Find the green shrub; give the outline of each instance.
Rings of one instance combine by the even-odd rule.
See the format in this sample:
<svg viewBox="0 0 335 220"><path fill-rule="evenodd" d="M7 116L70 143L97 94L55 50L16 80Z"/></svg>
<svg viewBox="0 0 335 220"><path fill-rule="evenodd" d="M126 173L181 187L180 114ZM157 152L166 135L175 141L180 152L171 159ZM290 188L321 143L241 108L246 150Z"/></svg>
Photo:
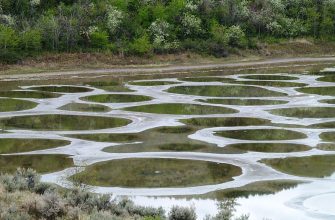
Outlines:
<svg viewBox="0 0 335 220"><path fill-rule="evenodd" d="M109 47L109 37L107 32L103 31L94 31L90 36L90 40L91 46L92 48L101 49L108 49Z"/></svg>
<svg viewBox="0 0 335 220"><path fill-rule="evenodd" d="M152 52L152 46L149 39L148 35L145 34L141 37L136 39L131 43L130 48L130 52L133 54L141 55L150 54L148 53Z"/></svg>

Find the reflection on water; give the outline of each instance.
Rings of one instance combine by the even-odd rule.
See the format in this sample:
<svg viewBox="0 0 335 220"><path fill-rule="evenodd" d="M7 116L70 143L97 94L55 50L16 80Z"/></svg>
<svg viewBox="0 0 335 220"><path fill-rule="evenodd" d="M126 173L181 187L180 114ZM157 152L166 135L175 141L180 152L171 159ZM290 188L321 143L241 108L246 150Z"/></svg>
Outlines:
<svg viewBox="0 0 335 220"><path fill-rule="evenodd" d="M320 100L320 103L326 103L331 104L335 104L335 99L326 99L324 100Z"/></svg>
<svg viewBox="0 0 335 220"><path fill-rule="evenodd" d="M301 157L291 157L285 158L267 159L263 159L261 162L271 166L279 171L294 175L300 176L313 177L317 177L321 178L324 177L329 176L335 172L335 155L313 155L315 156Z"/></svg>
<svg viewBox="0 0 335 220"><path fill-rule="evenodd" d="M272 114L284 116L288 117L307 118L334 118L335 116L335 108L331 107L302 107L298 108L285 108L272 110L270 111Z"/></svg>
<svg viewBox="0 0 335 220"><path fill-rule="evenodd" d="M179 115L177 114L186 115L193 115L214 114L228 114L237 113L238 111L230 108L213 106L202 105L194 104L164 103L166 104L162 104L144 105L138 106L125 108L124 110L129 111L143 112L161 114L174 114Z"/></svg>
<svg viewBox="0 0 335 220"><path fill-rule="evenodd" d="M311 149L309 146L300 144L284 143L240 143L238 144L234 144L228 145L224 148L226 149L230 149L230 148L234 149L238 149L242 151L250 151L261 152L276 153L280 153L287 152L285 153L291 152L306 151Z"/></svg>
<svg viewBox="0 0 335 220"><path fill-rule="evenodd" d="M297 91L305 93L313 94L324 95L335 96L335 86L326 87L328 86L324 87L306 87L298 89L297 90Z"/></svg>
<svg viewBox="0 0 335 220"><path fill-rule="evenodd" d="M252 99L208 99L206 100L198 100L200 101L213 104L235 105L250 106L269 105L275 105L284 104L288 103L288 101L276 100L270 100Z"/></svg>
<svg viewBox="0 0 335 220"><path fill-rule="evenodd" d="M105 148L104 151L114 153L124 153L147 152L198 152L221 153L231 153L242 152L239 150L228 150L225 148L216 147L218 146L204 142L190 139L187 137L198 129L197 127L178 126L180 127L161 127L147 130L137 134L120 134L121 137L126 137L131 136L128 140L128 142L135 141L137 143L124 144ZM123 142L126 140L115 138L108 139L104 139L112 142ZM130 139L133 135L135 139Z"/></svg>
<svg viewBox="0 0 335 220"><path fill-rule="evenodd" d="M299 79L299 78L291 76L275 75L263 74L261 75L244 75L239 78L243 78L246 79L261 80L295 80Z"/></svg>
<svg viewBox="0 0 335 220"><path fill-rule="evenodd" d="M179 79L183 81L198 82L226 82L228 83L233 82L236 80L231 78L215 77L187 77Z"/></svg>
<svg viewBox="0 0 335 220"><path fill-rule="evenodd" d="M83 87L67 86L38 86L36 87L30 87L30 89L34 90L50 92L68 93L79 93L92 91L91 89Z"/></svg>
<svg viewBox="0 0 335 220"><path fill-rule="evenodd" d="M51 93L47 92L31 91L0 91L0 97L20 98L28 98L43 99L52 98L56 98L62 96L59 94Z"/></svg>
<svg viewBox="0 0 335 220"><path fill-rule="evenodd" d="M93 82L86 83L87 85L100 89L108 91L119 92L129 92L133 91L125 87L120 83L115 81L95 81Z"/></svg>
<svg viewBox="0 0 335 220"><path fill-rule="evenodd" d="M83 96L82 100L87 101L97 102L102 103L111 103L134 102L147 101L151 100L151 98L147 96L134 95L120 94L105 94L101 95L96 95L84 97Z"/></svg>
<svg viewBox="0 0 335 220"><path fill-rule="evenodd" d="M321 134L320 137L322 140L331 142L335 142L335 132L325 132Z"/></svg>
<svg viewBox="0 0 335 220"><path fill-rule="evenodd" d="M37 103L36 103L29 101L13 99L0 99L0 112L18 111L27 110L27 109L31 109L37 106Z"/></svg>
<svg viewBox="0 0 335 220"><path fill-rule="evenodd" d="M235 83L247 85L258 85L263 86L280 87L302 87L307 85L308 84L294 82L276 81L236 81Z"/></svg>
<svg viewBox="0 0 335 220"><path fill-rule="evenodd" d="M4 130L9 129L19 129L42 130L90 130L103 129L115 127L119 127L124 126L130 123L130 120L121 118L103 117L92 116L72 115L37 115L35 116L21 116L9 118L5 118L0 120L0 125Z"/></svg>
<svg viewBox="0 0 335 220"><path fill-rule="evenodd" d="M298 132L290 130L276 129L252 129L248 130L228 130L216 132L215 134L222 137L237 139L248 140L289 140L306 138L307 137L305 134Z"/></svg>
<svg viewBox="0 0 335 220"><path fill-rule="evenodd" d="M33 151L46 149L64 146L70 144L70 141L51 139L21 139L5 138L1 138L0 141L0 154L16 153Z"/></svg>
<svg viewBox="0 0 335 220"><path fill-rule="evenodd" d="M109 107L101 105L93 104L75 103L72 103L65 105L59 108L59 109L64 110L71 111L75 111L92 112L107 112L111 110Z"/></svg>
<svg viewBox="0 0 335 220"><path fill-rule="evenodd" d="M270 120L268 120L260 118L238 117L220 117L222 118L216 117L206 117L202 118L194 118L181 120L183 123L194 126L207 127L225 127L242 126L259 125L263 125L270 124Z"/></svg>
<svg viewBox="0 0 335 220"><path fill-rule="evenodd" d="M47 173L59 171L73 166L73 160L65 155L16 155L4 156L0 155L0 172L5 173L11 173L15 172L18 167L31 168L35 170L40 173Z"/></svg>
<svg viewBox="0 0 335 220"><path fill-rule="evenodd" d="M327 122L315 124L310 125L309 127L314 128L335 128L335 121L330 121L332 122Z"/></svg>
<svg viewBox="0 0 335 220"><path fill-rule="evenodd" d="M286 94L284 93L273 91L258 87L250 86L241 86L237 85L235 86L179 86L173 87L167 90L168 92L175 93L191 95L203 96L224 97L267 97L286 96Z"/></svg>
<svg viewBox="0 0 335 220"><path fill-rule="evenodd" d="M178 82L166 81L138 81L136 82L130 82L131 85L144 86L160 86L165 85L178 84Z"/></svg>
<svg viewBox="0 0 335 220"><path fill-rule="evenodd" d="M125 159L108 161L89 166L83 172L76 174L73 178L77 179L82 177L84 183L92 185L105 186L143 187L161 187L192 186L221 183L232 180L232 177L237 176L241 174L241 168L232 165L202 161L183 160L177 159Z"/></svg>
<svg viewBox="0 0 335 220"><path fill-rule="evenodd" d="M335 82L335 76L333 72L332 75L328 75L323 77L318 78L319 81L330 82Z"/></svg>

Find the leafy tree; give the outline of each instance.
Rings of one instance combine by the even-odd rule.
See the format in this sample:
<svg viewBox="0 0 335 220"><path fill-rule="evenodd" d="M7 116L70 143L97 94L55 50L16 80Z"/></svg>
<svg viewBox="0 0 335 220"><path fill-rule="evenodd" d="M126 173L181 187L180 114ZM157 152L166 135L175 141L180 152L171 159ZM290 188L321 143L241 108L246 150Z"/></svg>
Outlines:
<svg viewBox="0 0 335 220"><path fill-rule="evenodd" d="M20 58L20 56L18 52L17 51L19 41L18 40L17 34L14 29L11 28L0 24L0 60L7 63L12 62L14 62Z"/></svg>
<svg viewBox="0 0 335 220"><path fill-rule="evenodd" d="M28 30L21 33L20 36L19 42L20 46L21 49L29 52L30 51L38 51L41 49L42 45L42 37L40 31L31 29L33 30Z"/></svg>

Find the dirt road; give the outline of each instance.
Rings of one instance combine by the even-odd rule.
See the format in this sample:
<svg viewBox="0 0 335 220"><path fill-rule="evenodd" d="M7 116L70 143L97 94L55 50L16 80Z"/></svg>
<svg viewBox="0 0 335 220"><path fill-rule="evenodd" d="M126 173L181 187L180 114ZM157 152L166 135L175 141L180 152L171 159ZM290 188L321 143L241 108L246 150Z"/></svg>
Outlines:
<svg viewBox="0 0 335 220"><path fill-rule="evenodd" d="M58 77L63 76L63 77L90 74L90 75L97 74L95 75L103 74L105 75L119 73L134 73L132 74L141 73L153 73L157 72L161 73L166 72L175 72L195 70L201 70L219 68L247 67L254 66L258 66L276 64L302 63L317 62L325 62L330 61L335 63L335 57L306 57L302 58L281 58L256 61L237 62L220 64L221 63L215 64L193 65L182 66L184 65L169 66L146 68L141 67L139 68L131 67L104 69L90 69L74 71L50 72L32 73L22 74L0 75L0 80L5 80L12 81L20 79L21 80L27 79L46 78Z"/></svg>

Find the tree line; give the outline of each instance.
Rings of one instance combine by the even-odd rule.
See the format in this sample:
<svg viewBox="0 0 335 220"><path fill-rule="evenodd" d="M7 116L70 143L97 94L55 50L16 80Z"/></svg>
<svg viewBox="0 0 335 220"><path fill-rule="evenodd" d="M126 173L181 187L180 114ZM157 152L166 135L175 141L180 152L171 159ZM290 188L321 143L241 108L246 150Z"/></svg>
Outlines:
<svg viewBox="0 0 335 220"><path fill-rule="evenodd" d="M260 41L302 37L310 37L325 40L333 40L335 31L335 0L330 0L0 0L0 61L5 62L13 62L24 57L38 54L44 51L59 52L109 52L121 55L140 55L166 53L173 53L181 51L189 51L219 56L226 56L229 48L255 48Z"/></svg>

